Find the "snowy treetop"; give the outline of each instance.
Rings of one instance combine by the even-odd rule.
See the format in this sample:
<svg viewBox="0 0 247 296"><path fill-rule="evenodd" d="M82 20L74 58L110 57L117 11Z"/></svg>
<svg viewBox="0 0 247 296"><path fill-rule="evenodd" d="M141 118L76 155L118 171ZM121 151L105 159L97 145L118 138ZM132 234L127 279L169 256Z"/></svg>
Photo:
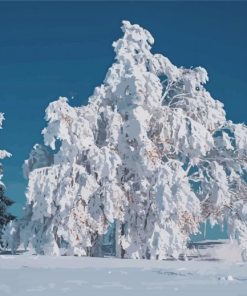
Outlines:
<svg viewBox="0 0 247 296"><path fill-rule="evenodd" d="M0 159L2 159L6 157L10 157L11 155L10 153L5 150L0 150ZM0 112L0 129L2 129L2 124L4 120L4 114Z"/></svg>
<svg viewBox="0 0 247 296"><path fill-rule="evenodd" d="M247 169L246 159L247 147L247 127L243 124L236 124L226 120L223 105L220 101L213 99L205 87L208 77L207 71L201 67L187 69L173 65L168 58L160 54L153 54L150 49L155 40L148 31L125 20L122 27L123 37L112 44L116 55L115 61L108 71L103 84L96 88L87 105L75 108L70 106L67 98L62 97L50 104L46 110L47 127L43 128L44 144L52 149L53 154L43 145L36 145L24 165L25 174L29 179L27 195L28 213L23 220L21 235L24 241L31 243L39 253L59 254L63 253L82 254L98 254L97 247L110 224L114 222L116 226L115 234L117 247L117 256L137 258L164 258L169 255L176 257L185 249L190 235L198 231L199 223L208 219L213 223L223 223L227 220L230 234L238 237L241 244L245 244L244 240L247 236L246 222L247 218L246 202L246 183L244 179Z"/></svg>

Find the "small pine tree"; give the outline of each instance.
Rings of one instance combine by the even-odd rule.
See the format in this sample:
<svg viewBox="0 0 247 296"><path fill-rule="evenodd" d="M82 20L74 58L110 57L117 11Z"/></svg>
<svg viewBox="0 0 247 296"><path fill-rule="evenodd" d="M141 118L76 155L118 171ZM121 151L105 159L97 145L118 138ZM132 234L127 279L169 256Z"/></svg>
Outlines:
<svg viewBox="0 0 247 296"><path fill-rule="evenodd" d="M8 223L16 217L7 212L7 208L13 204L14 202L5 195L5 186L2 184L0 184L0 224L2 229L7 223ZM1 167L0 169L1 171Z"/></svg>
<svg viewBox="0 0 247 296"><path fill-rule="evenodd" d="M5 225L7 225L10 221L14 219L15 217L7 212L8 207L12 205L13 203L13 201L6 196L5 193L5 186L2 182L1 180L3 175L3 167L1 163L0 164L0 234L2 234L2 231ZM0 150L0 159L2 159L6 157L10 157L12 155L11 154L4 150ZM4 119L4 116L1 112L0 115L0 130L2 127L2 123Z"/></svg>

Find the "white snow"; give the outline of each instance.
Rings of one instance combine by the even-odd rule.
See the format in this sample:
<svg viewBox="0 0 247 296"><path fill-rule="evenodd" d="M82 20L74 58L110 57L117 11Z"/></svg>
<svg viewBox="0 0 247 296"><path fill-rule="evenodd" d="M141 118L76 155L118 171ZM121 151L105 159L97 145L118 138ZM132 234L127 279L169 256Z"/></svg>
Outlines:
<svg viewBox="0 0 247 296"><path fill-rule="evenodd" d="M161 296L179 295L183 296L192 295L222 295L227 296L242 295L246 295L247 285L247 264L240 262L218 261L218 258L213 257L203 260L199 258L186 261L168 261L103 258L64 256L59 257L24 254L20 255L0 255L0 296L10 295L19 296L35 295L54 296L59 295L77 296L116 295L120 296L124 295L143 296L150 295ZM209 249L206 250L212 255L215 248ZM228 249L228 244L223 246Z"/></svg>

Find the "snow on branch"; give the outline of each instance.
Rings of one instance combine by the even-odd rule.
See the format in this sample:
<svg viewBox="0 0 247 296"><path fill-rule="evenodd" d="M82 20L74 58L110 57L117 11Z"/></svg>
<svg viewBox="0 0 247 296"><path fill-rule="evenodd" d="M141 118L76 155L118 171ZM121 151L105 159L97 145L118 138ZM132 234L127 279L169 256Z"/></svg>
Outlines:
<svg viewBox="0 0 247 296"><path fill-rule="evenodd" d="M213 223L227 223L230 235L237 235L243 248L247 249L246 207L247 129L244 124L236 124L226 120L223 105L220 101L213 99L205 87L208 77L206 70L201 67L187 69L173 65L169 59L161 54L153 54L150 49L155 40L148 31L125 20L122 27L123 37L112 44L116 55L115 61L108 71L102 85L96 88L87 105L75 108L70 106L66 98L60 97L57 101L50 103L46 111L47 126L43 130L44 144L54 150L48 153L42 146L36 146L25 163L26 173L29 179L27 194L27 213L20 223L19 235L26 242L32 244L38 254L55 254L102 255L101 247L103 238L110 226L114 224L115 251L117 256L131 258L152 258L161 259L171 256L176 258L185 251L190 235L199 231L199 223L209 219Z"/></svg>

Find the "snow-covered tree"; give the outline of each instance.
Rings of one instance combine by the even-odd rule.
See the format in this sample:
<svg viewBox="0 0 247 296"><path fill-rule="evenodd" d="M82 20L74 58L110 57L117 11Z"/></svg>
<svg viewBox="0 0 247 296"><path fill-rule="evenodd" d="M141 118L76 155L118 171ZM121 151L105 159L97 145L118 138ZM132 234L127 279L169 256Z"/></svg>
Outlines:
<svg viewBox="0 0 247 296"><path fill-rule="evenodd" d="M3 174L3 167L1 163L0 164L0 235L2 234L2 230L5 225L9 222L14 219L14 216L8 213L7 210L8 207L13 204L13 201L6 196L5 193L5 186L1 180L2 180ZM11 154L5 150L0 150L0 159L3 159L11 156ZM4 119L4 117L3 113L0 113L0 129L2 129L2 123Z"/></svg>
<svg viewBox="0 0 247 296"><path fill-rule="evenodd" d="M31 153L29 160L25 164L25 172L29 179L27 194L28 214L24 217L20 229L20 236L27 244L31 243L38 253L55 254L85 254L95 256L101 255L101 241L109 226L115 223L116 254L119 257L164 259L168 256L178 257L184 250L191 234L196 233L200 222L209 219L213 223L227 223L230 234L237 237L243 248L247 248L246 160L247 146L247 130L244 124L235 124L226 120L222 102L213 99L203 86L208 80L207 71L199 66L192 69L178 68L162 55L150 53L154 40L150 33L138 25L133 25L124 20L122 28L124 36L113 44L116 55L115 62L108 71L103 84L96 88L87 105L75 108L70 106L67 99L62 97L48 106L46 113L47 127L43 130L44 144L54 150L52 157L43 147L38 153Z"/></svg>

